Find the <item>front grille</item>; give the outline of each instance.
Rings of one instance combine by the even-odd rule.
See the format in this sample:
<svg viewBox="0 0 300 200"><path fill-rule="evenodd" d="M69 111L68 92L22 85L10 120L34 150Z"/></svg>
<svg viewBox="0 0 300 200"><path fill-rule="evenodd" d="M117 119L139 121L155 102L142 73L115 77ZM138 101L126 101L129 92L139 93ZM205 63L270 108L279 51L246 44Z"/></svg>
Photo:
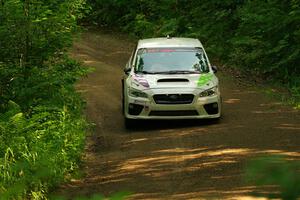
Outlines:
<svg viewBox="0 0 300 200"><path fill-rule="evenodd" d="M191 104L193 102L194 96L193 94L157 94L159 95L154 95L153 98L156 104Z"/></svg>
<svg viewBox="0 0 300 200"><path fill-rule="evenodd" d="M150 116L195 116L199 115L197 111L195 110L177 110L172 111L151 111L149 115Z"/></svg>

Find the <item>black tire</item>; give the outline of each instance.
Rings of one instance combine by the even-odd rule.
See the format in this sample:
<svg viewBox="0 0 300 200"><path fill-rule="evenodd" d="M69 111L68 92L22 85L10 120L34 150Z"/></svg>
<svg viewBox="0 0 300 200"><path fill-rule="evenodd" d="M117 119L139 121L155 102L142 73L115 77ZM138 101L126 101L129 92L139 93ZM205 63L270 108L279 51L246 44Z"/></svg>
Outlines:
<svg viewBox="0 0 300 200"><path fill-rule="evenodd" d="M222 118L222 114L221 116L216 118L212 118L212 122L217 124L221 122Z"/></svg>
<svg viewBox="0 0 300 200"><path fill-rule="evenodd" d="M132 129L134 126L134 120L133 119L129 119L125 117L124 120L125 128L128 129Z"/></svg>
<svg viewBox="0 0 300 200"><path fill-rule="evenodd" d="M211 120L215 123L219 123L221 121L221 117L217 117L219 118L214 118Z"/></svg>
<svg viewBox="0 0 300 200"><path fill-rule="evenodd" d="M125 103L124 88L124 80L122 79L121 83L122 81L122 91L121 89L122 93L122 109L121 107L122 111L122 114L125 115Z"/></svg>
<svg viewBox="0 0 300 200"><path fill-rule="evenodd" d="M133 119L129 119L125 117L125 103L124 88L124 80L122 80L122 112L124 116L124 124L126 129L130 129L133 128L134 124L134 120Z"/></svg>

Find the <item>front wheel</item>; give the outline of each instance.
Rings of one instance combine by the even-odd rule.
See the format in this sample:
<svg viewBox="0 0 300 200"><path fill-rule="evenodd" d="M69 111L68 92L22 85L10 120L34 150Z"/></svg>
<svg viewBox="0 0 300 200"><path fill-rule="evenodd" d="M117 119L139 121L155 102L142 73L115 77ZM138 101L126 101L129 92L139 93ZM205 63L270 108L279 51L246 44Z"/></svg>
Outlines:
<svg viewBox="0 0 300 200"><path fill-rule="evenodd" d="M134 126L134 120L133 119L129 119L125 117L124 120L125 128L128 129L132 129Z"/></svg>
<svg viewBox="0 0 300 200"><path fill-rule="evenodd" d="M121 100L122 102L122 106L121 104L122 108L121 106L122 112L122 114L125 115L125 102L124 87L124 82L123 78L121 82L122 86L122 91L121 89L122 93L121 98L122 98Z"/></svg>

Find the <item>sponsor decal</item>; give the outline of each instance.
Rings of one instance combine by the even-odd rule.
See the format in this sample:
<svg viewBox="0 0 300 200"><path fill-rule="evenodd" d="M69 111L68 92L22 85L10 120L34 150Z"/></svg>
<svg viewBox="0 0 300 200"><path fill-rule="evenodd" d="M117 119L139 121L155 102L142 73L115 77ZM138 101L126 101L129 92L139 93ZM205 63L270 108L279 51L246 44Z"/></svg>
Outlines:
<svg viewBox="0 0 300 200"><path fill-rule="evenodd" d="M201 74L197 82L198 87L200 87L207 84L208 82L212 80L213 75L211 74Z"/></svg>
<svg viewBox="0 0 300 200"><path fill-rule="evenodd" d="M147 53L151 53L164 52L174 52L177 50L173 49L147 49Z"/></svg>
<svg viewBox="0 0 300 200"><path fill-rule="evenodd" d="M146 88L149 88L149 84L148 81L141 76L134 76L133 79L134 81L140 85L141 85Z"/></svg>

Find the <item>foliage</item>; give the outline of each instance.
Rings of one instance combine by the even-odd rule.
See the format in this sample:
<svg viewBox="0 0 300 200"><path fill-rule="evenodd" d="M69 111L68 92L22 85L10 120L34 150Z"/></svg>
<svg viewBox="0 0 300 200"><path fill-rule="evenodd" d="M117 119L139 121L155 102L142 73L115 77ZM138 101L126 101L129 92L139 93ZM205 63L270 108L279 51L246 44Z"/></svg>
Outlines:
<svg viewBox="0 0 300 200"><path fill-rule="evenodd" d="M274 1L252 1L241 8L238 12L241 17L239 26L236 32L236 36L232 41L235 48L231 59L239 61L239 66L264 73L272 73L272 75L287 81L295 75L300 74L299 67L300 62L299 58L300 52L300 39L299 35L300 21L299 2L293 1Z"/></svg>
<svg viewBox="0 0 300 200"><path fill-rule="evenodd" d="M271 192L267 195L262 195L256 194L262 196L266 196L272 199L277 199L279 198L285 200L296 200L300 195L300 180L299 171L300 167L299 163L288 161L282 157L277 156L275 157L262 157L251 161L247 170L247 177L248 181L254 183L258 186L277 186L280 192L280 193L275 192Z"/></svg>
<svg viewBox="0 0 300 200"><path fill-rule="evenodd" d="M132 194L129 192L119 192L115 194L114 194L110 197L105 197L99 194L95 194L90 197L78 197L74 199L76 200L123 200L125 199L130 195ZM65 198L63 197L58 196L54 196L49 199L54 200L65 200Z"/></svg>
<svg viewBox="0 0 300 200"><path fill-rule="evenodd" d="M300 0L270 0L266 1L254 0L228 0L224 1L214 0L193 0L189 1L181 0L162 0L158 1L150 0L114 0L110 1L100 0L88 0L94 10L88 19L93 20L99 24L121 29L140 38L166 35L195 37L200 39L205 45L210 55L220 58L223 62L247 72L255 76L259 75L269 80L273 80L287 85L296 100L300 103L300 87L300 4Z"/></svg>
<svg viewBox="0 0 300 200"><path fill-rule="evenodd" d="M24 197L31 199L42 199L47 192L49 187L57 184L64 179L66 174L75 170L80 157L80 153L83 148L85 132L85 121L79 116L74 115L73 111L69 111L67 106L60 108L51 107L42 105L34 107L30 113L30 117L26 117L21 111L18 105L13 102L9 102L9 108L7 112L0 115L1 120L0 123L1 130L0 135L1 141L0 158L1 162L0 167L0 197L6 199ZM76 99L78 96L74 95L72 98ZM81 108L79 104L77 109Z"/></svg>
<svg viewBox="0 0 300 200"><path fill-rule="evenodd" d="M80 64L68 58L66 52L71 45L74 33L78 31L77 19L82 18L86 5L84 0L72 0L68 1L54 0L0 0L0 126L0 199L45 199L49 189L65 179L69 173L76 170L84 143L86 123L82 116L83 103L79 95L75 92L74 83L87 71L81 68Z"/></svg>

